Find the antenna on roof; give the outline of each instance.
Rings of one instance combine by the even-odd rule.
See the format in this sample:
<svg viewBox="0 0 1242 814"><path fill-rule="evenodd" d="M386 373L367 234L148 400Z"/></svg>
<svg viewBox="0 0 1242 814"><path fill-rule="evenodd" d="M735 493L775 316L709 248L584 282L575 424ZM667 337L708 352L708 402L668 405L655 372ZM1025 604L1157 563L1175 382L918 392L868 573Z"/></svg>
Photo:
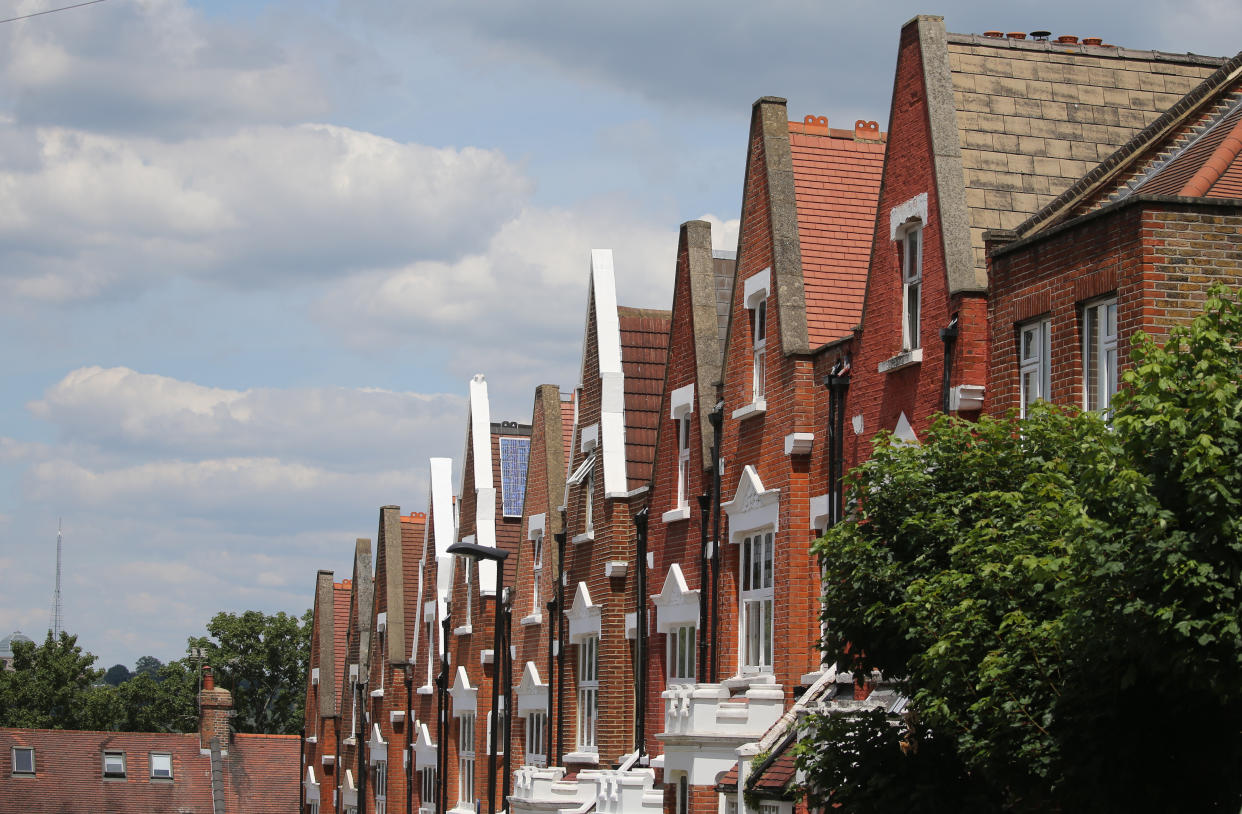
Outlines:
<svg viewBox="0 0 1242 814"><path fill-rule="evenodd" d="M62 565L62 542L61 519L58 517L58 530L57 537L55 582L50 623L49 627L54 639L59 639L63 626L63 609L61 587Z"/></svg>

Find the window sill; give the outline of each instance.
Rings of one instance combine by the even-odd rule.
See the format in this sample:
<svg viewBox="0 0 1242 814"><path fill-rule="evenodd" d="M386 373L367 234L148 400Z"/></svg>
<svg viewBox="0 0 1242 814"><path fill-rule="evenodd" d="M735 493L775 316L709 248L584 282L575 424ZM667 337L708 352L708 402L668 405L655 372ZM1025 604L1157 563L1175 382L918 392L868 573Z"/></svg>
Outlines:
<svg viewBox="0 0 1242 814"><path fill-rule="evenodd" d="M690 515L690 509L689 504L662 514L661 518L663 522L668 523L680 521L689 519Z"/></svg>
<svg viewBox="0 0 1242 814"><path fill-rule="evenodd" d="M732 413L732 418L736 420L745 419L754 416L766 413L766 399L756 399L750 403L739 408Z"/></svg>
<svg viewBox="0 0 1242 814"><path fill-rule="evenodd" d="M572 537L570 542L576 545L585 542L594 542L594 529Z"/></svg>
<svg viewBox="0 0 1242 814"><path fill-rule="evenodd" d="M472 625L467 624L458 627L453 630L453 635L458 636L463 636L472 634Z"/></svg>
<svg viewBox="0 0 1242 814"><path fill-rule="evenodd" d="M520 621L520 625L525 626L532 626L542 624L542 613L534 613L523 617Z"/></svg>
<svg viewBox="0 0 1242 814"><path fill-rule="evenodd" d="M729 690L748 689L753 686L760 685L767 685L775 683L774 675L769 672L764 673L757 673L734 676L721 682L722 686Z"/></svg>
<svg viewBox="0 0 1242 814"><path fill-rule="evenodd" d="M563 759L564 763L599 765L599 757L598 752L580 751L576 751L565 754Z"/></svg>
<svg viewBox="0 0 1242 814"><path fill-rule="evenodd" d="M878 366L878 372L883 373L893 372L920 363L923 359L923 348L917 348L910 350L905 350L890 358L882 362Z"/></svg>
<svg viewBox="0 0 1242 814"><path fill-rule="evenodd" d="M430 695L434 694L435 689L433 684L429 684L418 687L415 692L418 695Z"/></svg>
<svg viewBox="0 0 1242 814"><path fill-rule="evenodd" d="M370 696L372 698L383 698L385 693L384 688L380 688L375 690L371 691Z"/></svg>

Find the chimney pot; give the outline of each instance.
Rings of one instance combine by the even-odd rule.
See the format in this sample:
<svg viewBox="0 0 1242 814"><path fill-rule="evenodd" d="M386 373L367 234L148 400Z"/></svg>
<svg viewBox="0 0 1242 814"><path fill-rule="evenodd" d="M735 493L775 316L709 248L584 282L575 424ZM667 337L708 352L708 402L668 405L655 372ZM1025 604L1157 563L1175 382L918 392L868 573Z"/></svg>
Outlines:
<svg viewBox="0 0 1242 814"><path fill-rule="evenodd" d="M1081 40L1084 45L1101 46L1103 43L1102 38L1096 37L1085 37Z"/></svg>
<svg viewBox="0 0 1242 814"><path fill-rule="evenodd" d="M209 691L214 689L214 678L212 668L208 665L203 665L202 669L203 673L203 682L202 686L205 691Z"/></svg>
<svg viewBox="0 0 1242 814"><path fill-rule="evenodd" d="M1012 39L1022 40L1026 39L1026 34L1023 32L1009 32L1007 36Z"/></svg>
<svg viewBox="0 0 1242 814"><path fill-rule="evenodd" d="M1078 37L1074 35L1060 35L1057 39L1057 44L1078 44Z"/></svg>
<svg viewBox="0 0 1242 814"><path fill-rule="evenodd" d="M1004 33L1000 31L984 31L983 36L991 38L1004 38Z"/></svg>

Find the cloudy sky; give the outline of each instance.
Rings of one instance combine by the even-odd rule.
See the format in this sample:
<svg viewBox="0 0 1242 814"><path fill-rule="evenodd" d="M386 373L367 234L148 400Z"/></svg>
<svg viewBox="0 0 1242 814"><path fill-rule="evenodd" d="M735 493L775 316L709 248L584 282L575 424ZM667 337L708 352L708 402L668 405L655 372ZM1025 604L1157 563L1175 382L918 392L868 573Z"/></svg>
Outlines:
<svg viewBox="0 0 1242 814"><path fill-rule="evenodd" d="M667 308L678 223L703 216L713 221L716 246L734 249L750 104L761 95L786 96L791 117L822 113L844 128L861 118L886 122L899 25L918 12L944 14L950 31L1050 29L1134 47L1226 55L1241 48L1242 12L1235 0L1016 3L1004 12L994 3L876 3L517 0L467 2L111 0L0 26L0 633L20 629L40 639L50 620L57 518L65 528L64 621L103 665L183 656L185 640L219 610L303 611L310 604L316 568L348 575L354 537L374 537L380 505L425 510L428 456L461 456L467 380L482 371L491 383L494 418L528 420L536 383L575 384L590 247L614 248L622 303ZM0 19L70 4L71 0L0 0Z"/></svg>

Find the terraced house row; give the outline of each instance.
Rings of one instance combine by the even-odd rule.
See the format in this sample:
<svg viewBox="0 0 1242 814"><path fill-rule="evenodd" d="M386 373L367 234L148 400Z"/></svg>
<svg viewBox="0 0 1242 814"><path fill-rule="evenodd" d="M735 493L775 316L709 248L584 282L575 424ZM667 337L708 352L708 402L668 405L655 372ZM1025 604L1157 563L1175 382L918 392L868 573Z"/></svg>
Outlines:
<svg viewBox="0 0 1242 814"><path fill-rule="evenodd" d="M764 96L751 109L737 251L713 251L709 224L695 220L680 226L669 311L628 308L615 300L626 259L599 249L583 260L587 302L579 381L534 387L532 414L495 421L482 374L471 381L463 460L431 459L428 506L380 509L376 544L358 540L351 579L318 576L302 777L304 811L692 812L781 814L799 806L791 752L799 715L811 708L901 710L906 701L881 676L845 674L820 658L820 568L809 544L843 516L843 473L866 459L880 430L914 444L940 411L968 418L1025 407L1037 399L1107 410L1135 330L1160 335L1193 315L1211 283L1242 284L1242 56L1226 59L1131 50L1098 42L947 33L942 18L921 15L900 31L888 133L863 120L841 129L814 115L791 118L785 99Z"/></svg>

